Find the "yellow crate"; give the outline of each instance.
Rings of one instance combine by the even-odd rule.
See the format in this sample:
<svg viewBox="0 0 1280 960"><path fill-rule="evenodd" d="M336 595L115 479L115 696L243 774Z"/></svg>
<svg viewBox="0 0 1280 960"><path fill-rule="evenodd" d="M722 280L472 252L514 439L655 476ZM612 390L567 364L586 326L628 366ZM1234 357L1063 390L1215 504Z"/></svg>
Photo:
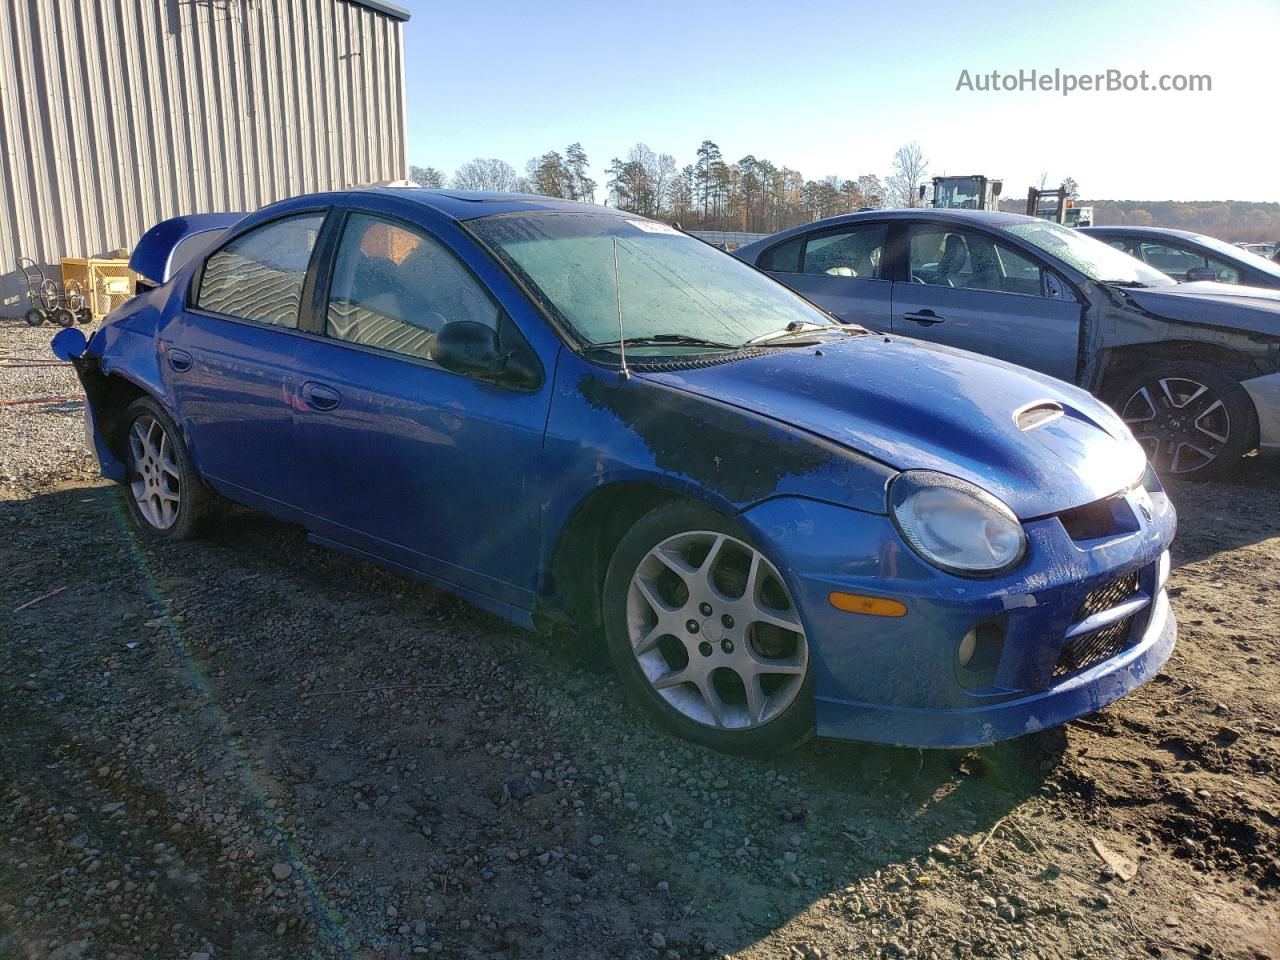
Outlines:
<svg viewBox="0 0 1280 960"><path fill-rule="evenodd" d="M61 263L63 285L72 280L79 282L94 320L99 321L115 308L134 295L136 276L128 267L127 258L62 258Z"/></svg>

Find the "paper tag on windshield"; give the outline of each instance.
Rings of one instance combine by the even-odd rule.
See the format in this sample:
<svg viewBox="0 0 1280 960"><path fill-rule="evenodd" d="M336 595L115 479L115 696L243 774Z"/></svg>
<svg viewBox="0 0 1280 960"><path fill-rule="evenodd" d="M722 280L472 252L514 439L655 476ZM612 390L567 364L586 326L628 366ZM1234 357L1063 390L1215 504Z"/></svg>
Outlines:
<svg viewBox="0 0 1280 960"><path fill-rule="evenodd" d="M631 224L642 231L650 233L682 236L683 234L674 228L662 223L644 220L629 220Z"/></svg>

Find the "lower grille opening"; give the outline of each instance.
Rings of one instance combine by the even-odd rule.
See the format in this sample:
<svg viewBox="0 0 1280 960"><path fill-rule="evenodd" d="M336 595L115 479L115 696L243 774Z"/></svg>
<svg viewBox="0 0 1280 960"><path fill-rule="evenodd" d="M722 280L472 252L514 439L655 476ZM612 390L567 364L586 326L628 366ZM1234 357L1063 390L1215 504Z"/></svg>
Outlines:
<svg viewBox="0 0 1280 960"><path fill-rule="evenodd" d="M1113 608L1133 596L1139 589L1139 572L1135 570L1101 587L1096 588L1085 597L1073 616L1073 622L1078 622L1094 614Z"/></svg>
<svg viewBox="0 0 1280 960"><path fill-rule="evenodd" d="M1058 677L1073 673L1116 656L1129 646L1130 633L1134 618L1130 617L1109 626L1067 641L1060 654L1053 675Z"/></svg>
<svg viewBox="0 0 1280 960"><path fill-rule="evenodd" d="M1116 656L1129 646L1134 618L1130 616L1108 626L1067 640L1061 651L1053 672L1055 678L1073 673ZM1090 616L1114 608L1139 592L1139 572L1135 570L1089 592L1074 613L1073 622L1078 623Z"/></svg>

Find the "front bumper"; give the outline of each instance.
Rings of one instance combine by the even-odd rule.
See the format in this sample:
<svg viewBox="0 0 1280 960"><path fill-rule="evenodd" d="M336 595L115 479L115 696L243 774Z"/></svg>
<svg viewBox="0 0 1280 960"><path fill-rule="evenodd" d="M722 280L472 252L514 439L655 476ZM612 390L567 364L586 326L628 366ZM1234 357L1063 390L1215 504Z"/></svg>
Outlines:
<svg viewBox="0 0 1280 960"><path fill-rule="evenodd" d="M982 745L1066 722L1114 701L1149 679L1170 655L1177 633L1162 577L1177 517L1165 494L1136 489L1118 499L1134 514L1129 529L1084 537L1061 516L1025 522L1029 555L1014 573L988 580L961 579L934 569L904 545L888 517L795 498L781 498L758 505L741 516L753 534L779 563L805 623L814 673L817 732L822 736L915 747L948 748ZM1134 608L1125 618L1122 639L1085 663L1073 659L1073 650L1092 601L1124 581L1133 591L1108 602L1102 620L1118 605ZM957 649L963 637L980 625L993 625L1000 639L979 680L958 666ZM905 617L881 617L836 611L827 598L833 590L891 598L907 605Z"/></svg>
<svg viewBox="0 0 1280 960"><path fill-rule="evenodd" d="M1242 385L1252 400L1256 410L1259 427L1259 447L1263 450L1280 450L1280 371L1266 375L1242 381Z"/></svg>
<svg viewBox="0 0 1280 960"><path fill-rule="evenodd" d="M871 730L875 742L926 748L958 748L984 745L1060 725L1101 708L1125 696L1154 676L1171 654L1176 638L1176 623L1164 590L1155 598L1152 615L1138 643L1116 657L1070 677L1047 690L994 704L952 709L911 708L819 698L816 703L817 728L821 735L840 739L867 740Z"/></svg>

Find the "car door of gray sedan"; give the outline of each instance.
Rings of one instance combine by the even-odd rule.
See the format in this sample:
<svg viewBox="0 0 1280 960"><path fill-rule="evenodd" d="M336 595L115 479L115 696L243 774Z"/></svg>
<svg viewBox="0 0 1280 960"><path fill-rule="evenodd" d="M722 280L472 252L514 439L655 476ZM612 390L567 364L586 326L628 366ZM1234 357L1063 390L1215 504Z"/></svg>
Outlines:
<svg viewBox="0 0 1280 960"><path fill-rule="evenodd" d="M982 353L1074 382L1077 372L1081 307L1064 280L1023 252L979 232L956 228L948 224L914 223L907 226L907 279L892 283L892 331L898 334Z"/></svg>
<svg viewBox="0 0 1280 960"><path fill-rule="evenodd" d="M881 278L881 265L888 229L884 222L863 222L849 224L797 236L765 251L756 265L845 323L854 323L879 331L889 331L891 322L891 282Z"/></svg>

